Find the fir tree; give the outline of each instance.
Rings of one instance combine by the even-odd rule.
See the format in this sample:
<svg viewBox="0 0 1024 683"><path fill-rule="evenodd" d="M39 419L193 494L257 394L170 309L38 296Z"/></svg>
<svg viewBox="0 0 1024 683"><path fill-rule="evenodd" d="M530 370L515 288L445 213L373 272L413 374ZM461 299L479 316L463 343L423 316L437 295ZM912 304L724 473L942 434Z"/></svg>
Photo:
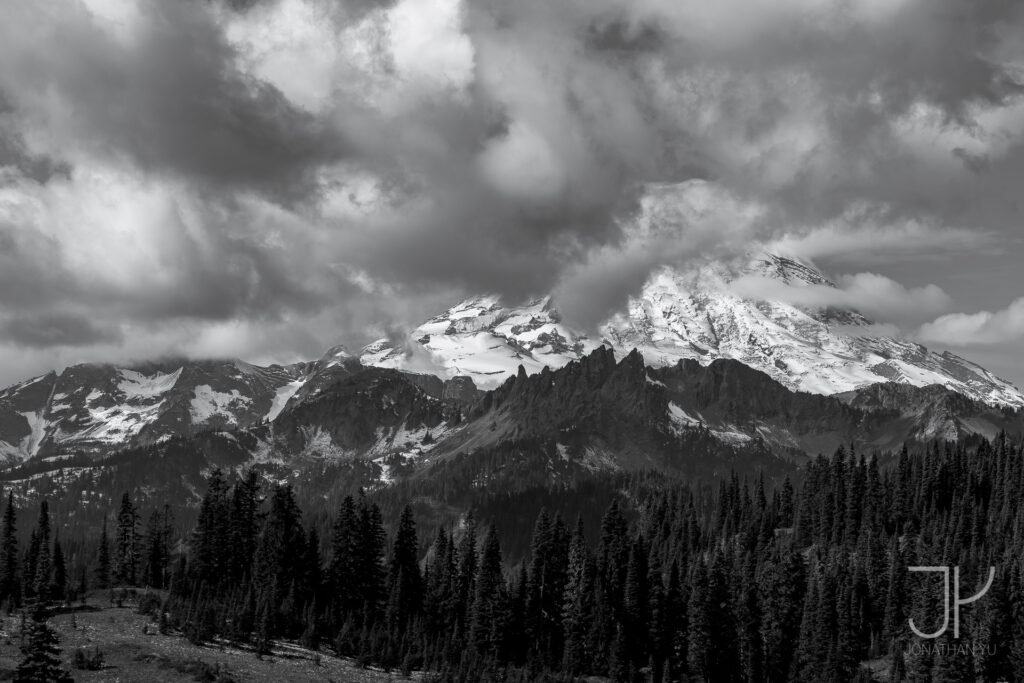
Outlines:
<svg viewBox="0 0 1024 683"><path fill-rule="evenodd" d="M107 532L106 519L104 518L101 529L101 533L98 545L95 575L95 581L97 588L104 589L109 588L111 579L111 567L110 546Z"/></svg>
<svg viewBox="0 0 1024 683"><path fill-rule="evenodd" d="M470 641L476 653L481 657L493 656L498 653L503 634L505 611L504 584L502 574L500 545L495 528L491 526L484 541L472 604Z"/></svg>
<svg viewBox="0 0 1024 683"><path fill-rule="evenodd" d="M389 626L396 638L401 636L410 621L422 608L423 591L422 582L418 561L418 543L412 509L406 505L402 513L392 549L389 573Z"/></svg>
<svg viewBox="0 0 1024 683"><path fill-rule="evenodd" d="M378 620L383 606L385 583L384 563L386 540L381 511L377 503L369 503L362 495L359 507L359 528L357 582L358 589L361 600L361 615L363 624L372 624Z"/></svg>
<svg viewBox="0 0 1024 683"><path fill-rule="evenodd" d="M191 538L192 556L192 570L197 581L213 586L232 578L229 572L229 554L232 550L229 533L229 511L227 497L227 487L222 471L218 468L214 468L207 479L207 490L200 505L199 516Z"/></svg>
<svg viewBox="0 0 1024 683"><path fill-rule="evenodd" d="M24 658L17 666L14 677L15 681L23 683L60 683L73 680L68 671L61 667L59 642L56 635L46 622L45 614L36 606L32 611L31 619L28 623L25 643L21 649Z"/></svg>
<svg viewBox="0 0 1024 683"><path fill-rule="evenodd" d="M334 522L331 544L331 557L328 572L332 596L332 618L335 626L339 627L347 620L359 621L362 600L359 578L360 564L359 555L361 543L359 518L353 498L349 496L343 500Z"/></svg>
<svg viewBox="0 0 1024 683"><path fill-rule="evenodd" d="M113 576L114 582L118 585L132 586L136 584L138 565L138 515L129 495L126 491L122 498L116 531Z"/></svg>
<svg viewBox="0 0 1024 683"><path fill-rule="evenodd" d="M152 512L148 520L142 544L142 583L153 588L161 589L166 587L167 573L170 557L171 512L169 506L165 506L163 510L156 510Z"/></svg>
<svg viewBox="0 0 1024 683"><path fill-rule="evenodd" d="M58 600L63 601L67 596L68 577L64 554L59 539L54 541L54 546L52 564L53 569L52 574L52 580L49 591L51 599Z"/></svg>
<svg viewBox="0 0 1024 683"><path fill-rule="evenodd" d="M13 502L13 494L9 493L2 520L2 540L0 540L0 601L10 612L20 601L20 587L18 573L18 562L17 515Z"/></svg>
<svg viewBox="0 0 1024 683"><path fill-rule="evenodd" d="M578 518L569 548L567 581L562 612L562 622L564 630L564 670L571 675L579 675L587 672L590 665L587 644L587 635L593 623L594 586L596 569L585 538L582 518Z"/></svg>
<svg viewBox="0 0 1024 683"><path fill-rule="evenodd" d="M39 601L44 602L50 599L50 589L52 581L52 558L50 544L51 533L49 511L47 500L41 500L40 509L32 550L35 556L31 563L33 570L33 594Z"/></svg>

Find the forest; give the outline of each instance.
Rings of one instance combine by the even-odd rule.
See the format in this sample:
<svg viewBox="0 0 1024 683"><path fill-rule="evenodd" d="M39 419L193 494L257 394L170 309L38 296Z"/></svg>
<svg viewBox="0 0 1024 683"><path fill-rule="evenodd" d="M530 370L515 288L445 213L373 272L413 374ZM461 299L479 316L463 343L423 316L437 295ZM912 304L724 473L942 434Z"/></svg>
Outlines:
<svg viewBox="0 0 1024 683"><path fill-rule="evenodd" d="M11 612L28 612L42 643L47 613L97 590L138 589L140 608L151 613L161 629L199 644L242 643L263 657L275 642L287 641L345 656L365 665L441 681L572 681L595 675L616 681L803 682L1024 680L1024 456L1020 444L1001 438L929 445L886 460L840 448L830 456L820 456L781 482L733 473L711 485L652 477L621 479L604 510L567 519L554 496L532 516L532 530L523 530L508 505L483 506L440 524L422 499L388 503L372 490L346 497L330 516L303 513L291 485L267 482L256 469L237 475L212 470L194 527L181 534L171 505L141 513L128 492L95 537L75 542L89 552L70 564L46 501L21 506L9 495L0 525L0 602ZM979 592L992 566L996 578L980 600L960 607L955 621L935 640L913 634L909 620L930 634L945 620L941 576L908 570L913 566L957 567L961 600Z"/></svg>

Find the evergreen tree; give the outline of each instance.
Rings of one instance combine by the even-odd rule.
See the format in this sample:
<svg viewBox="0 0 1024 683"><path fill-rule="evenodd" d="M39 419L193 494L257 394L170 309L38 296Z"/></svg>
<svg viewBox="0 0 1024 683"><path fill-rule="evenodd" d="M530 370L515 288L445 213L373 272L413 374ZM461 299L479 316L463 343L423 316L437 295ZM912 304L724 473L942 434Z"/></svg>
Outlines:
<svg viewBox="0 0 1024 683"><path fill-rule="evenodd" d="M52 582L49 589L50 597L55 600L59 600L63 601L67 596L68 577L64 554L59 539L54 541L54 546L52 562Z"/></svg>
<svg viewBox="0 0 1024 683"><path fill-rule="evenodd" d="M228 528L230 555L227 560L229 581L241 582L251 570L260 528L260 492L262 488L258 472L251 468L246 474L233 488L227 524ZM214 500L208 503L206 524L214 528L206 532L210 535L209 544L222 533L218 528L218 516L224 514L218 507L217 495L213 495ZM207 560L212 566L220 562L216 553L207 547Z"/></svg>
<svg viewBox="0 0 1024 683"><path fill-rule="evenodd" d="M322 598L322 564L320 550L320 538L315 527L310 527L305 545L306 553L302 562L301 595L301 603L307 608Z"/></svg>
<svg viewBox="0 0 1024 683"><path fill-rule="evenodd" d="M192 556L192 570L197 581L212 586L216 586L234 577L229 573L230 555L234 549L230 539L229 512L227 497L228 490L222 471L218 468L213 468L207 480L207 490L200 505L199 516L191 538Z"/></svg>
<svg viewBox="0 0 1024 683"><path fill-rule="evenodd" d="M386 540L381 511L378 505L367 501L365 495L361 495L359 506L359 527L360 531L357 556L359 563L357 570L357 584L361 601L361 612L363 624L374 624L379 618L383 607L386 576L384 566Z"/></svg>
<svg viewBox="0 0 1024 683"><path fill-rule="evenodd" d="M471 511L466 517L457 552L457 570L455 584L455 589L452 594L451 610L455 624L456 637L464 636L468 629L467 616L467 609L473 599L474 584L477 572L477 545L476 522Z"/></svg>
<svg viewBox="0 0 1024 683"><path fill-rule="evenodd" d="M355 626L361 623L361 614L362 598L360 591L361 587L359 579L360 565L361 535L359 518L353 498L349 496L344 499L334 521L331 546L331 557L328 571L329 579L332 589L332 619L336 627L341 627L345 620L353 621Z"/></svg>
<svg viewBox="0 0 1024 683"><path fill-rule="evenodd" d="M104 518L101 529L101 533L98 545L96 566L95 573L95 580L97 588L104 589L110 587L111 577L111 567L110 546L107 532L106 519Z"/></svg>
<svg viewBox="0 0 1024 683"><path fill-rule="evenodd" d="M582 518L578 518L569 548L567 580L564 602L562 609L562 620L564 631L564 670L571 675L579 675L587 672L589 665L587 635L593 623L594 586L596 569L585 538Z"/></svg>
<svg viewBox="0 0 1024 683"><path fill-rule="evenodd" d="M532 656L536 657L538 666L553 668L561 664L563 627L560 622L565 590L568 558L567 553L567 535L561 518L551 519L543 508L537 518L531 542L531 561L528 575L529 581L527 592L527 634L534 645Z"/></svg>
<svg viewBox="0 0 1024 683"><path fill-rule="evenodd" d="M20 683L60 683L73 680L69 673L61 667L59 643L57 636L46 622L44 613L37 607L32 610L32 616L27 626L27 631L21 651L24 657L16 668L14 680Z"/></svg>
<svg viewBox="0 0 1024 683"><path fill-rule="evenodd" d="M650 587L646 548L642 537L637 537L632 546L626 577L622 626L624 653L631 671L638 671L646 665L649 654L650 608L649 599Z"/></svg>
<svg viewBox="0 0 1024 683"><path fill-rule="evenodd" d="M44 602L50 598L49 591L52 580L52 558L50 545L51 531L48 504L46 500L41 500L40 505L40 510L31 550L34 556L31 560L33 586L32 595L37 599Z"/></svg>
<svg viewBox="0 0 1024 683"><path fill-rule="evenodd" d="M418 562L418 543L412 509L407 505L403 510L392 549L389 573L389 596L388 617L389 627L395 637L401 637L409 623L421 611L423 596L422 579Z"/></svg>
<svg viewBox="0 0 1024 683"><path fill-rule="evenodd" d="M156 510L152 512L148 520L142 544L142 583L153 588L161 589L166 587L168 578L167 574L170 558L170 549L172 522L171 512L169 506L164 506L163 510Z"/></svg>
<svg viewBox="0 0 1024 683"><path fill-rule="evenodd" d="M476 581L474 598L472 603L470 641L476 653L483 658L499 654L503 635L505 611L505 598L500 545L495 528L491 526L485 538Z"/></svg>
<svg viewBox="0 0 1024 683"><path fill-rule="evenodd" d="M113 575L114 582L119 585L135 585L137 577L138 563L138 515L129 495L126 491L123 495L119 512L115 541L115 549Z"/></svg>
<svg viewBox="0 0 1024 683"><path fill-rule="evenodd" d="M13 502L13 494L9 493L2 519L2 540L0 540L0 603L7 606L8 612L20 602L21 593L18 572L17 514Z"/></svg>

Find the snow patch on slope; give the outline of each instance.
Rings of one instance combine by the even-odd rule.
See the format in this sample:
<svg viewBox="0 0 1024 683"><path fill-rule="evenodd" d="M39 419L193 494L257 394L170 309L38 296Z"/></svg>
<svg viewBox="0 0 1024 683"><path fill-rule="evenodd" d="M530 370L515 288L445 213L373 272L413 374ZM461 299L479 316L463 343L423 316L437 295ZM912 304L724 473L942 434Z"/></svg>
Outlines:
<svg viewBox="0 0 1024 683"><path fill-rule="evenodd" d="M298 379L282 386L277 389L270 408L266 416L266 420L271 421L275 420L284 408L288 402L305 383L305 379Z"/></svg>
<svg viewBox="0 0 1024 683"><path fill-rule="evenodd" d="M36 412L22 412L21 415L27 420L31 433L23 438L20 445L20 451L25 454L26 458L35 456L38 453L39 447L44 438L47 424L42 415Z"/></svg>
<svg viewBox="0 0 1024 683"><path fill-rule="evenodd" d="M14 446L6 441L0 440L0 458L7 459L13 459L15 458L20 459L25 455L19 448Z"/></svg>
<svg viewBox="0 0 1024 683"><path fill-rule="evenodd" d="M672 425L678 429L683 429L688 428L702 424L704 422L698 417L692 416L673 402L668 403L668 416Z"/></svg>
<svg viewBox="0 0 1024 683"><path fill-rule="evenodd" d="M158 373L148 376L136 371L122 369L118 370L121 380L118 385L119 390L129 399L135 398L137 399L154 398L162 395L173 388L181 375L183 368L179 367L174 373Z"/></svg>
<svg viewBox="0 0 1024 683"><path fill-rule="evenodd" d="M230 393L216 391L209 385L197 385L194 391L194 396L190 402L190 412L193 424L203 424L216 415L224 416L230 423L236 421L230 410L233 404L247 404L251 402L250 398L241 394L237 389L232 389Z"/></svg>
<svg viewBox="0 0 1024 683"><path fill-rule="evenodd" d="M110 444L126 443L133 437L139 434L144 427L152 422L160 415L164 402L160 401L146 406L113 405L108 407L88 408L91 420L91 425L73 436L77 438L85 438Z"/></svg>
<svg viewBox="0 0 1024 683"><path fill-rule="evenodd" d="M353 458L354 453L335 444L329 431L325 430L319 426L312 428L303 426L302 430L306 444L302 454L307 457L317 457L327 460L338 461Z"/></svg>

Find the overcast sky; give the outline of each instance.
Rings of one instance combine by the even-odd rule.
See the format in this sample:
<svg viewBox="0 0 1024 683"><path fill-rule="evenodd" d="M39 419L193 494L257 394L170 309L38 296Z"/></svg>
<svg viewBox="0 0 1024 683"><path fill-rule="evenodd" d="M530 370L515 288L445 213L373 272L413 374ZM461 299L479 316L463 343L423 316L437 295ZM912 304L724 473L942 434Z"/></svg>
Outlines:
<svg viewBox="0 0 1024 683"><path fill-rule="evenodd" d="M586 329L622 306L653 268L707 258L729 258L761 246L808 258L836 279L844 298L899 334L965 355L1023 386L1024 294L1021 191L1024 186L1024 4L1016 0L297 0L0 0L0 371L0 385L79 360L132 360L162 354L235 356L258 362L314 358L339 341L354 348L382 335L396 335L472 293L498 292L513 300L554 291L568 318ZM654 231L636 228L654 205L690 207Z"/></svg>

